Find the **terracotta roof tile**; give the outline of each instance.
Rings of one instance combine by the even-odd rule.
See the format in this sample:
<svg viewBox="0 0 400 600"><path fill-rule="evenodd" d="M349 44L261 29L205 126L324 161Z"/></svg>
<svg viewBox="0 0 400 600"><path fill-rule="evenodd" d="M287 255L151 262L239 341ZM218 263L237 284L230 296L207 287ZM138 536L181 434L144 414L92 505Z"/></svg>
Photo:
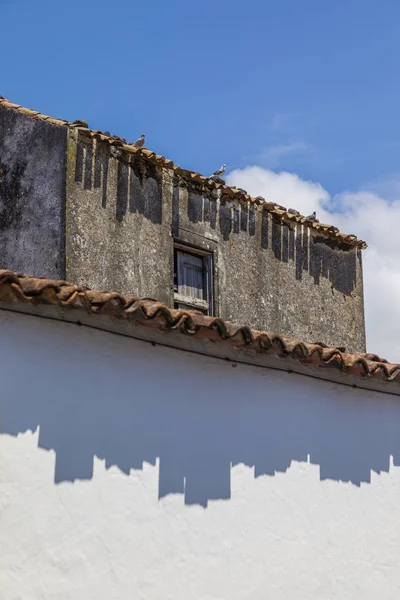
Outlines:
<svg viewBox="0 0 400 600"><path fill-rule="evenodd" d="M108 315L123 321L132 321L137 325L150 327L155 330L173 331L186 336L230 345L235 348L249 349L256 355L261 356L265 355L294 360L304 365L310 365L325 369L333 369L353 376L371 380L400 383L400 365L390 363L374 354L352 354L344 352L335 347L327 347L320 343L309 343L274 333L258 331L244 325L235 324L216 317L205 316L201 312L172 309L161 303L149 298L144 299L121 295L115 292L107 292L95 291L63 281L56 281L19 274L5 270L0 270L0 305L12 305L23 304L57 306L67 310L84 309L93 315Z"/></svg>
<svg viewBox="0 0 400 600"><path fill-rule="evenodd" d="M72 123L59 119L54 119L33 110L24 108L17 104L12 103L0 96L0 105L16 110L33 118L46 121L56 125L67 125L71 128L78 129L84 134L114 145L121 145L121 149L132 154L138 152L140 156L151 162L172 170L179 176L202 184L205 188L214 189L221 189L223 195L230 195L239 201L246 203L250 201L257 204L262 204L263 208L274 214L283 220L294 220L310 228L322 232L326 237L352 247L363 249L367 247L366 243L355 236L351 236L342 233L337 230L333 231L331 226L309 221L303 216L297 216L287 212L285 208L266 201L262 197L253 198L244 191L233 188L194 172L178 167L171 161L145 148L139 149L129 144L125 144L121 137L117 141L111 137L108 132L101 132L89 129L86 121L77 120Z"/></svg>

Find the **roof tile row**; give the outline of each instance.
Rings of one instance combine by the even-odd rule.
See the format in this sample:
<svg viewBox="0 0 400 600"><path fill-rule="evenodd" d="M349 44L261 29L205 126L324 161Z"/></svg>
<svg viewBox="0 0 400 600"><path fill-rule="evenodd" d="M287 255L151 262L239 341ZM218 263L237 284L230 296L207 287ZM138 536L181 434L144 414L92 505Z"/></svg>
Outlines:
<svg viewBox="0 0 400 600"><path fill-rule="evenodd" d="M309 343L272 333L258 331L244 325L233 324L220 318L204 316L201 312L172 309L161 303L149 298L143 299L121 295L115 292L105 292L95 291L63 281L56 281L24 275L20 275L6 270L0 270L0 304L13 305L24 304L57 306L66 310L83 309L94 315L107 315L122 320L134 321L137 325L144 325L160 331L174 331L183 335L227 344L236 348L249 349L258 355L268 355L286 359L293 359L303 364L316 366L326 369L334 369L354 376L382 381L400 383L400 365L390 363L374 354L351 354L334 347L327 347L318 343Z"/></svg>
<svg viewBox="0 0 400 600"><path fill-rule="evenodd" d="M112 136L108 133L90 129L86 121L78 120L71 123L65 120L52 118L41 113L12 103L0 96L0 106L17 110L21 113L33 118L43 120L52 124L62 126L67 126L76 130L82 134L101 141L108 143L112 146L118 146L120 150L128 154L135 154L166 169L172 169L179 176L185 179L202 185L208 189L219 189L224 197L244 203L248 202L261 205L263 209L275 215L284 222L296 222L304 225L328 238L341 244L362 249L366 248L367 244L353 235L342 233L334 226L308 220L304 216L291 213L283 207L268 201L261 197L253 198L243 190L230 186L226 186L222 180L217 181L193 171L183 169L175 165L172 161L145 148L139 149L118 136Z"/></svg>

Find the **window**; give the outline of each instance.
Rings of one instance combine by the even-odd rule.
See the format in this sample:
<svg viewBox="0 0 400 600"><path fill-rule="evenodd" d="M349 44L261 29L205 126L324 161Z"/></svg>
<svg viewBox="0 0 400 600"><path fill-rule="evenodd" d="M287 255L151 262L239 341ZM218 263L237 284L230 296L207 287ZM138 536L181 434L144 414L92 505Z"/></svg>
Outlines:
<svg viewBox="0 0 400 600"><path fill-rule="evenodd" d="M196 249L178 244L175 244L174 255L174 302L176 308L195 310L199 310L206 314L211 315L213 311L212 288L212 255L201 250Z"/></svg>

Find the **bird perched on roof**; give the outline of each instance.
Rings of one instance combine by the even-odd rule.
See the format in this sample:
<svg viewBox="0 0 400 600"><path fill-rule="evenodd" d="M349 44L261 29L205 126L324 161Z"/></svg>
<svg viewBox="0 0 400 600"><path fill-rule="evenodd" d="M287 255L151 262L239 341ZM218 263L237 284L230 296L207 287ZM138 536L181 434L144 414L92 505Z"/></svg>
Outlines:
<svg viewBox="0 0 400 600"><path fill-rule="evenodd" d="M142 134L133 144L134 147L139 149L143 147L144 146L145 138L145 134Z"/></svg>
<svg viewBox="0 0 400 600"><path fill-rule="evenodd" d="M226 170L226 166L224 163L222 166L211 175L211 178L217 177L217 178L222 176L225 172Z"/></svg>
<svg viewBox="0 0 400 600"><path fill-rule="evenodd" d="M315 210L312 214L306 217L306 220L314 222L319 223L319 221L316 217L316 213Z"/></svg>
<svg viewBox="0 0 400 600"><path fill-rule="evenodd" d="M299 211L295 210L296 209L289 208L287 212L290 214L297 216L301 216L300 215Z"/></svg>

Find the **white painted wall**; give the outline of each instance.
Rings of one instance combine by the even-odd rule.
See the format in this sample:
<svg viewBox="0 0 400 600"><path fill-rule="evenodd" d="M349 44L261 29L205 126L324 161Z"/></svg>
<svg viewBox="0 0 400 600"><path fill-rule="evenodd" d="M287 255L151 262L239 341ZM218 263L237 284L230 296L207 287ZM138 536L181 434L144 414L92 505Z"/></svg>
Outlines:
<svg viewBox="0 0 400 600"><path fill-rule="evenodd" d="M400 590L400 485L400 455L400 401L392 396L350 388L295 375L206 358L68 324L0 311L1 390L0 395L0 595L3 600L91 600L144 599L148 600L327 599L398 599Z"/></svg>

